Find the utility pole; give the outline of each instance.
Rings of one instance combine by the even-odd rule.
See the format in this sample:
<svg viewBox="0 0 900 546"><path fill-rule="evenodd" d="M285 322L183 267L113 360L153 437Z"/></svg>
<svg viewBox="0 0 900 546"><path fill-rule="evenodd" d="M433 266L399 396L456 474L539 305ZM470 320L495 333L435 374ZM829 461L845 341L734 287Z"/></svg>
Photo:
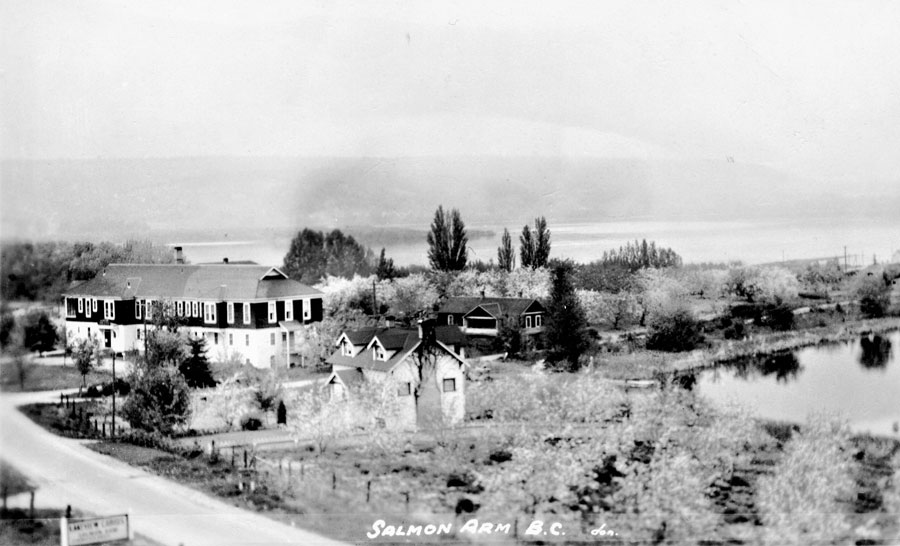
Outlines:
<svg viewBox="0 0 900 546"><path fill-rule="evenodd" d="M116 381L116 372L115 368L116 356L115 349L112 349L112 426L111 437L115 440L116 428L115 424L116 410L116 390L117 386Z"/></svg>

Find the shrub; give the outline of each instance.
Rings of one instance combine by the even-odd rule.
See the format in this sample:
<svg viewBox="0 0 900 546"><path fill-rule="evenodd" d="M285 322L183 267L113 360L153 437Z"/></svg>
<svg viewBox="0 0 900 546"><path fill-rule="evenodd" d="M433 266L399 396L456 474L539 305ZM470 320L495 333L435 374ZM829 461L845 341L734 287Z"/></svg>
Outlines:
<svg viewBox="0 0 900 546"><path fill-rule="evenodd" d="M241 420L241 429L246 430L253 431L261 429L263 425L262 419L255 415L245 415Z"/></svg>
<svg viewBox="0 0 900 546"><path fill-rule="evenodd" d="M872 318L882 317L886 314L890 304L890 285L883 274L873 273L861 273L859 277L854 281L852 289L855 296L859 299L861 312L866 316Z"/></svg>
<svg viewBox="0 0 900 546"><path fill-rule="evenodd" d="M647 349L675 352L692 350L703 342L703 337L700 332L700 325L689 309L682 307L671 310L659 311L651 318L647 343Z"/></svg>
<svg viewBox="0 0 900 546"><path fill-rule="evenodd" d="M773 304L765 307L759 321L762 325L767 326L775 330L784 331L792 329L794 325L794 317L792 309L788 305L782 304Z"/></svg>
<svg viewBox="0 0 900 546"><path fill-rule="evenodd" d="M176 427L183 425L190 415L191 405L189 389L182 375L172 367L158 367L145 370L133 381L133 390L122 408L122 414L133 428L165 435L170 435Z"/></svg>

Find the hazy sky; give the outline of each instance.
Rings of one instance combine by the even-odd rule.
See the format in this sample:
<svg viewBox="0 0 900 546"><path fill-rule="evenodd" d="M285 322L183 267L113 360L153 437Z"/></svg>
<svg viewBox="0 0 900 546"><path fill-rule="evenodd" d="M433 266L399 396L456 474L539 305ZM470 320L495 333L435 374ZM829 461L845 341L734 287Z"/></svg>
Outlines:
<svg viewBox="0 0 900 546"><path fill-rule="evenodd" d="M150 2L1 0L2 159L225 155L342 156L517 155L724 159L761 164L819 181L898 180L900 161L900 1L601 2L300 2L158 1Z"/></svg>

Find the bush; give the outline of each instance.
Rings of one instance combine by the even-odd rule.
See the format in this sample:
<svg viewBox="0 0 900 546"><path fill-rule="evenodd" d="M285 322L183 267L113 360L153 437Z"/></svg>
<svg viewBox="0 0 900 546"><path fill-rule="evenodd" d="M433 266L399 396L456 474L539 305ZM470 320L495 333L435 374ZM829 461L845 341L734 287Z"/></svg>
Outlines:
<svg viewBox="0 0 900 546"><path fill-rule="evenodd" d="M853 293L859 299L861 312L866 316L870 318L874 318L883 317L887 312L890 305L890 285L883 274L873 273L861 273L859 277L853 282Z"/></svg>
<svg viewBox="0 0 900 546"><path fill-rule="evenodd" d="M784 331L792 329L794 325L794 317L792 309L788 305L780 304L774 304L765 307L759 319L759 324L772 328L773 330Z"/></svg>
<svg viewBox="0 0 900 546"><path fill-rule="evenodd" d="M745 328L743 322L737 321L739 322L734 322L723 330L723 338L731 340L739 340L744 338L745 334Z"/></svg>
<svg viewBox="0 0 900 546"><path fill-rule="evenodd" d="M675 352L692 350L703 342L703 337L700 332L700 325L691 312L685 308L680 308L670 311L663 311L658 313L651 319L647 344L648 349Z"/></svg>
<svg viewBox="0 0 900 546"><path fill-rule="evenodd" d="M190 392L184 378L176 369L168 367L159 367L146 370L133 380L133 390L122 408L122 414L133 428L168 435L172 434L176 427L184 425L190 415L191 407Z"/></svg>
<svg viewBox="0 0 900 546"><path fill-rule="evenodd" d="M241 420L241 429L244 430L254 431L262 428L263 424L262 420L258 416L252 415L246 415Z"/></svg>
<svg viewBox="0 0 900 546"><path fill-rule="evenodd" d="M153 448L171 452L175 450L174 444L167 438L158 432L150 432L138 429L133 429L123 435L119 436L120 441L141 447Z"/></svg>

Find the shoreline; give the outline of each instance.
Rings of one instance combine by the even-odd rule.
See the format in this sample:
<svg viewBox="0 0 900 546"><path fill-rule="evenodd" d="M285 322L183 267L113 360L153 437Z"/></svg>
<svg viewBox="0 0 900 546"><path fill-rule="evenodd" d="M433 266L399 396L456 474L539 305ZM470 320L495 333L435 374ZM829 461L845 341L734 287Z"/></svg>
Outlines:
<svg viewBox="0 0 900 546"><path fill-rule="evenodd" d="M664 377L669 379L715 368L740 359L758 357L820 345L851 341L865 335L882 334L900 330L900 317L887 317L878 319L867 319L802 330L753 336L745 340L723 342L718 347L693 351L684 356L673 360L665 364L665 368L625 378L626 381L659 380Z"/></svg>

